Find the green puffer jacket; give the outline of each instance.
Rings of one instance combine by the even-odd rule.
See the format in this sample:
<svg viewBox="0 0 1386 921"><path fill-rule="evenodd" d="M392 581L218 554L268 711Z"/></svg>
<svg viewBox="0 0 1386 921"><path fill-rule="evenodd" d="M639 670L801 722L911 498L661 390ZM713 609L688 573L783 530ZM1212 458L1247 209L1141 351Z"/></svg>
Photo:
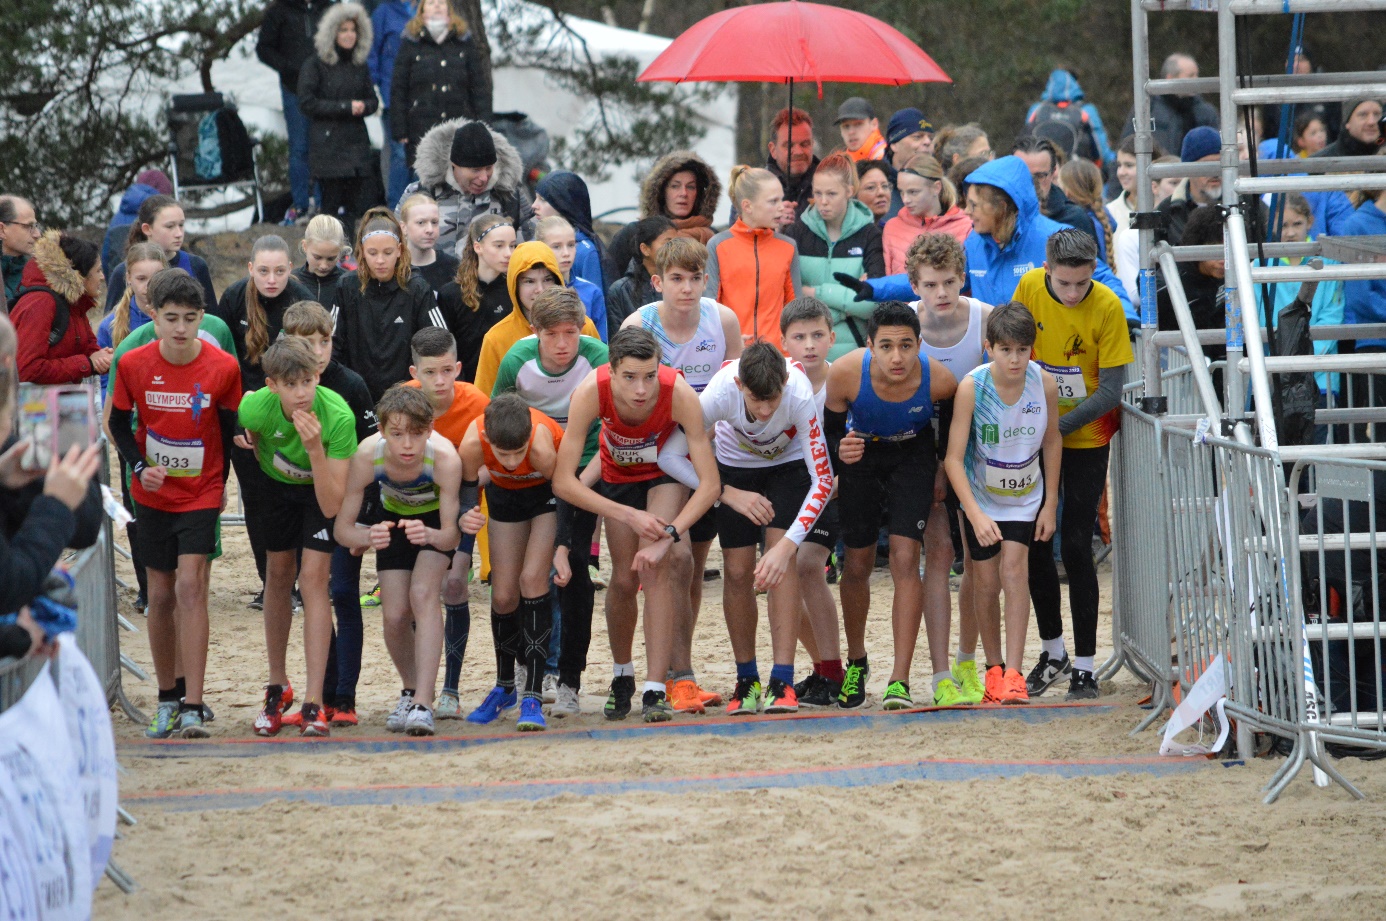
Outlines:
<svg viewBox="0 0 1386 921"><path fill-rule="evenodd" d="M875 224L871 210L864 204L854 199L849 204L838 241L830 242L825 223L815 208L810 207L787 232L798 246L802 285L813 287L817 298L828 305L833 314L836 341L829 354L830 361L865 344L867 321L875 305L873 301L855 301L855 292L834 281L832 273L839 272L856 277L880 277L886 274L881 229Z"/></svg>

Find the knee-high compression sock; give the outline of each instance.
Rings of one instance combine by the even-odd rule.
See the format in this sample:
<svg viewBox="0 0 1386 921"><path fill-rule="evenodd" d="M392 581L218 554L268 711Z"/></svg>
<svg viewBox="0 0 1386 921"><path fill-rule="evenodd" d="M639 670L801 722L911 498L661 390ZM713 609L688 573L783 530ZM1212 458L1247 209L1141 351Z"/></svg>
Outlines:
<svg viewBox="0 0 1386 921"><path fill-rule="evenodd" d="M460 673L470 632L470 610L468 602L464 601L459 604L445 604L445 670L443 690L456 694L460 678Z"/></svg>
<svg viewBox="0 0 1386 921"><path fill-rule="evenodd" d="M521 650L521 619L515 611L501 616L493 607L491 614L492 631L495 648L497 671L497 685L507 691L513 690L515 686L515 661Z"/></svg>
<svg viewBox="0 0 1386 921"><path fill-rule="evenodd" d="M542 699L542 684L553 620L549 596L545 595L534 598L522 598L519 611L523 626L523 658L527 669L526 686L523 690L523 697Z"/></svg>

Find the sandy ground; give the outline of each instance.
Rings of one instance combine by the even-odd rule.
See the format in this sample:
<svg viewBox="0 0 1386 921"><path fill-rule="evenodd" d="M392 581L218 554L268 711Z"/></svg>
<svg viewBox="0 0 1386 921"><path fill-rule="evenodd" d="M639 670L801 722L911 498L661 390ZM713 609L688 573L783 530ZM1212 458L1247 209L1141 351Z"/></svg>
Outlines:
<svg viewBox="0 0 1386 921"><path fill-rule="evenodd" d="M363 723L326 743L249 741L265 672L261 618L244 605L258 585L242 529L225 530L226 558L214 566L208 701L216 710L212 743L181 753L144 744L139 726L117 717L123 791L140 821L116 846L115 857L142 887L128 898L106 883L97 895L97 918L414 918L473 905L530 916L746 919L770 914L834 919L844 913L906 917L1021 914L1040 906L1097 918L1230 917L1273 912L1277 918L1379 917L1386 884L1363 877L1326 885L1322 871L1347 859L1368 867L1381 863L1386 768L1348 760L1339 765L1370 797L1364 804L1300 777L1275 806L1261 806L1259 792L1280 760L1159 775L1138 772L1159 746L1154 732L1130 739L1144 689L1127 672L1104 684L1104 706L1062 712L872 715L856 720L762 724L732 736L678 730L683 723L719 723L717 716L677 718L673 731L609 724L599 715L610 668L600 597L581 717L546 735L519 737L510 721L495 728L440 722L440 738L504 737L493 744L369 752L336 740L380 738L399 683L384 651L377 616L366 613L366 654L358 697ZM1075 777L1044 775L757 789L654 792L621 789L622 782L834 771L867 765L949 762L1073 762L1128 759L1133 770ZM694 656L703 684L726 693L734 679L718 582L707 583ZM475 705L493 681L485 586L472 585L473 630L462 681L463 705ZM279 800L274 791L383 792L385 799L457 787L486 795L433 804L341 805ZM889 669L889 576L877 571L868 637L875 709ZM542 799L498 801L492 797L555 781L607 784ZM187 794L262 792L254 808L203 809ZM1099 659L1109 651L1110 565L1103 565ZM914 687L928 688L928 651L922 639L914 664ZM139 707L153 708L155 687L131 681L126 688ZM288 661L296 683L302 681L301 631L295 630ZM125 652L148 667L144 637L126 634ZM761 627L759 661L769 667L768 629ZM1027 667L1039 650L1032 625Z"/></svg>

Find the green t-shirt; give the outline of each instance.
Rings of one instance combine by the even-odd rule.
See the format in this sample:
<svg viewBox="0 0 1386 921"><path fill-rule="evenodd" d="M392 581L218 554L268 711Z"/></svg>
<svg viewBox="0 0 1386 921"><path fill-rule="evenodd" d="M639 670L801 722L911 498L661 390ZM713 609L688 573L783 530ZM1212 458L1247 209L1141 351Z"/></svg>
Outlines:
<svg viewBox="0 0 1386 921"><path fill-rule="evenodd" d="M256 453L262 470L274 480L291 485L313 485L313 478L310 460L293 424L284 414L279 396L266 387L246 395L240 404L239 421L246 430L256 434ZM322 426L322 440L326 456L333 459L351 459L357 447L354 414L343 398L319 385L311 408Z"/></svg>
<svg viewBox="0 0 1386 921"><path fill-rule="evenodd" d="M608 363L608 347L598 339L580 335L578 354L571 367L559 374L552 374L545 369L540 361L538 337L532 335L516 342L506 354L499 367L491 397L514 389L528 405L544 413L566 429L572 394L593 369ZM600 426L595 420L588 433L581 464L585 466L597 452Z"/></svg>

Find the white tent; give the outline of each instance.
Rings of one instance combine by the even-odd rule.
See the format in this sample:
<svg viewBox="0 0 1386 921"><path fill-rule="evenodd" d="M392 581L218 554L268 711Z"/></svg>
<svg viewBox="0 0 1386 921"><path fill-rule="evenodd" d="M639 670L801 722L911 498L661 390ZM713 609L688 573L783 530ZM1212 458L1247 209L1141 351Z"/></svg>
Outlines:
<svg viewBox="0 0 1386 921"><path fill-rule="evenodd" d="M551 140L569 136L596 115L596 103L559 86L547 72L537 66L514 66L502 63L494 69L494 111L523 111L549 132ZM285 131L278 76L255 57L256 33L241 41L225 59L212 65L213 87L234 96L245 124L256 132L284 135ZM633 57L643 70L672 40L573 17L564 17L570 34L555 25L540 31L537 44L577 38L594 58ZM726 176L735 162L736 86L727 84L713 99L693 106L706 134L694 147L720 176ZM593 214L611 213L612 221L635 219L640 179L649 163L627 163L611 168L609 180L589 185ZM510 18L544 17L533 21L552 21L552 14L540 6L520 0L484 0L488 21L500 12ZM205 232L244 228L249 211L200 223L195 229ZM197 75L192 74L165 89L171 93L194 93L202 91ZM373 142L378 146L382 139L380 118L368 119Z"/></svg>

